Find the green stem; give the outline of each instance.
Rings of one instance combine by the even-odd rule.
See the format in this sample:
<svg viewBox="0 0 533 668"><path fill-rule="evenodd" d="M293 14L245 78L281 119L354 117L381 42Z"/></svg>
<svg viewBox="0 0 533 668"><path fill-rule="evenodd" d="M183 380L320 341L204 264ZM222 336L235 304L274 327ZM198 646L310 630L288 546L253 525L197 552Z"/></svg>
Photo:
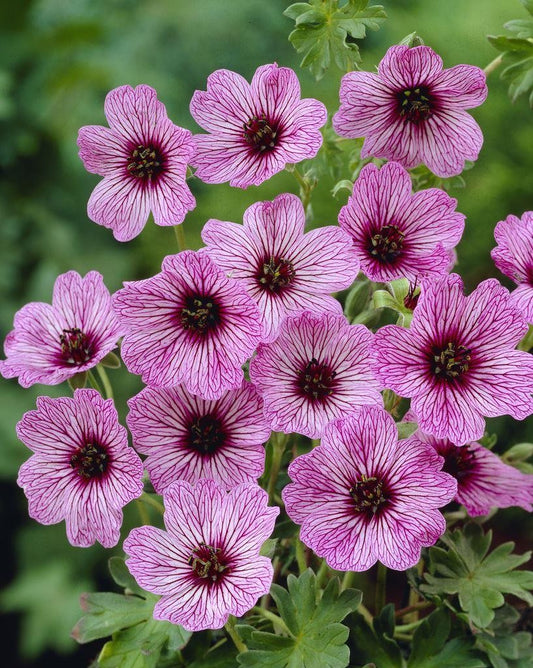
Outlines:
<svg viewBox="0 0 533 668"><path fill-rule="evenodd" d="M372 627L373 625L373 616L365 605L361 603L357 609L357 613L358 611L364 618L367 623Z"/></svg>
<svg viewBox="0 0 533 668"><path fill-rule="evenodd" d="M278 628L287 634L287 635L292 636L292 634L283 619L278 616L267 609L257 606L250 611L256 613L268 620L275 626L280 627Z"/></svg>
<svg viewBox="0 0 533 668"><path fill-rule="evenodd" d="M394 616L399 619L413 612L425 609L432 606L432 603L428 601L421 601L411 604L404 608L397 610Z"/></svg>
<svg viewBox="0 0 533 668"><path fill-rule="evenodd" d="M88 377L87 375L90 384L92 388L97 390L104 397L104 393L102 389L95 376L91 370L88 371Z"/></svg>
<svg viewBox="0 0 533 668"><path fill-rule="evenodd" d="M387 569L382 563L378 562L377 573L375 596L375 614L377 615L382 610L385 605L386 601L386 587Z"/></svg>
<svg viewBox="0 0 533 668"><path fill-rule="evenodd" d="M243 652L247 651L247 647L242 640L237 631L235 627L236 620L234 616L230 615L227 622L224 627L228 634L231 638L236 647L239 652Z"/></svg>
<svg viewBox="0 0 533 668"><path fill-rule="evenodd" d="M157 510L160 514L164 514L164 506L158 501L147 493L143 492L141 496L140 496L138 500L145 503L145 504L150 506Z"/></svg>
<svg viewBox="0 0 533 668"><path fill-rule="evenodd" d="M113 398L113 390L106 371L104 367L100 363L96 367L98 373L104 389L106 398Z"/></svg>
<svg viewBox="0 0 533 668"><path fill-rule="evenodd" d="M187 245L186 243L185 236L182 223L181 224L173 226L175 235L177 242L178 248L180 252L187 249Z"/></svg>
<svg viewBox="0 0 533 668"><path fill-rule="evenodd" d="M313 187L305 177L301 174L295 165L291 170L300 186L300 195L304 209L306 213L310 202L310 198Z"/></svg>
<svg viewBox="0 0 533 668"><path fill-rule="evenodd" d="M502 62L503 58L503 54L500 54L485 67L483 71L485 72L486 76L490 75L493 71L499 67Z"/></svg>
<svg viewBox="0 0 533 668"><path fill-rule="evenodd" d="M425 619L420 619L418 620L408 624L401 625L397 625L395 628L395 632L402 633L408 632L418 627L424 620Z"/></svg>
<svg viewBox="0 0 533 668"><path fill-rule="evenodd" d="M321 564L318 570L316 578L317 586L321 588L325 580L326 580L329 569L326 561L323 559Z"/></svg>
<svg viewBox="0 0 533 668"><path fill-rule="evenodd" d="M272 455L270 471L267 490L270 504L273 504L275 500L275 491L276 485L287 440L287 436L284 434L274 434L272 440Z"/></svg>
<svg viewBox="0 0 533 668"><path fill-rule="evenodd" d="M150 525L150 518L148 513L144 505L142 504L141 499L136 499L136 505L138 510L142 525Z"/></svg>
<svg viewBox="0 0 533 668"><path fill-rule="evenodd" d="M343 590L350 588L353 584L355 580L356 576L356 573L352 571L347 571L344 576L341 585L341 591L345 591Z"/></svg>
<svg viewBox="0 0 533 668"><path fill-rule="evenodd" d="M308 567L305 553L305 549L304 545L298 537L296 540L295 549L296 559L300 575L306 571Z"/></svg>

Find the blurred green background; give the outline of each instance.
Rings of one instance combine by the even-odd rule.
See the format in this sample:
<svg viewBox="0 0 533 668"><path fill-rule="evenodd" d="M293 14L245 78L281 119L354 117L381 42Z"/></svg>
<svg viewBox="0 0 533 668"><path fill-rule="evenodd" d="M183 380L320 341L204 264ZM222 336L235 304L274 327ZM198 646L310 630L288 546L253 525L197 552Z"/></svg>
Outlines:
<svg viewBox="0 0 533 668"><path fill-rule="evenodd" d="M86 202L99 177L86 173L77 155L77 129L84 124L104 124L103 103L106 92L119 85L146 83L156 88L174 123L198 132L188 110L193 90L204 89L208 74L218 68L234 69L250 79L258 65L271 62L297 69L304 94L323 100L332 114L338 107L338 90L342 73L333 67L317 85L309 73L298 68L300 59L286 39L294 24L281 14L290 3L279 0L198 0L23 0L0 4L0 289L0 334L3 338L11 328L14 312L28 301L50 301L55 276L70 269L101 271L111 292L121 287L122 282L156 274L164 255L175 250L174 231L149 224L138 238L126 245L114 241L111 232L87 220ZM0 382L1 518L6 536L0 584L6 588L0 599L8 657L5 666L83 666L97 655L101 642L79 650L68 634L80 614L78 598L81 591L109 586L104 571L109 552L97 547L85 551L68 546L63 525L45 528L27 519L26 499L15 483L18 468L30 453L16 440L14 426L24 411L34 408L36 396L69 394L67 386L21 389L14 380ZM533 173L533 117L525 98L512 105L497 70L490 78L487 104L472 112L484 130L485 143L476 166L465 174L466 187L452 192L467 219L457 270L464 276L468 289L492 275L511 287L491 263L494 224L509 214L533 209L530 178ZM526 16L519 0L382 0L389 17L381 29L360 43L364 69L374 69L388 47L415 29L443 58L447 68L462 62L485 67L498 53L487 43L486 34L501 34L504 21ZM283 191L299 192L292 176L284 172L259 187L243 191L224 185L208 186L193 179L190 185L199 203L183 224L190 247L200 246L200 228L208 218L242 221L242 213L253 201L269 199ZM313 194L314 225L334 224L348 194L343 190L336 200L330 193L333 181L326 179ZM490 421L489 428L499 433L500 450L526 437L527 424L504 419ZM110 373L118 392L117 407L123 420L126 399L141 388L141 382L122 369ZM517 539L527 530L523 514L506 511L505 537ZM128 509L124 532L137 521L135 510Z"/></svg>

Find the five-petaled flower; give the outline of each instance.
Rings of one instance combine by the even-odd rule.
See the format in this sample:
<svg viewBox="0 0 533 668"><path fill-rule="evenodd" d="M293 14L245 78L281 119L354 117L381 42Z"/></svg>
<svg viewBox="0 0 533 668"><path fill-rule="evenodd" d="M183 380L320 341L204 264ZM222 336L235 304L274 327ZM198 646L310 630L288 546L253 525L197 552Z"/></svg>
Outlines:
<svg viewBox="0 0 533 668"><path fill-rule="evenodd" d="M499 270L517 283L518 287L511 293L511 298L523 312L528 322L533 324L533 211L526 211L521 219L511 214L504 220L497 223L494 233L495 239L498 245L491 251L491 255Z"/></svg>
<svg viewBox="0 0 533 668"><path fill-rule="evenodd" d="M290 465L288 470L292 483L286 486L282 493L287 513L294 522L301 525L300 538L333 568L345 571L365 571L378 560L391 569L404 570L419 562L421 547L433 545L446 529L446 521L438 509L451 501L458 487L454 478L441 470L443 461L431 447L413 437L398 441L396 426L392 417L381 408L374 406L364 406L356 413L327 425L321 443L309 453L297 457Z"/></svg>
<svg viewBox="0 0 533 668"><path fill-rule="evenodd" d="M166 620L192 631L221 628L227 621L229 615L241 616L253 607L260 596L269 592L274 570L269 558L258 555L262 544L271 535L279 508L267 506L267 494L255 483L244 483L227 492L213 480L201 479L193 486L182 480L170 485L164 492L165 511L164 516L166 531L148 526L133 529L124 543L124 550L129 557L126 563L139 585L148 591L161 595L154 608L154 618Z"/></svg>
<svg viewBox="0 0 533 668"><path fill-rule="evenodd" d="M452 274L432 281L424 281L409 329L393 325L384 326L375 333L373 345L375 355L374 370L383 385L404 397L410 397L412 409L417 416L420 428L427 434L451 440L457 446L482 438L486 418L509 414L520 420L533 413L533 357L528 353L514 349L527 330L527 323L510 298L509 292L494 279L485 280L466 298L463 292L463 283L458 275Z"/></svg>
<svg viewBox="0 0 533 668"><path fill-rule="evenodd" d="M112 229L116 240L127 242L141 233L151 210L156 224L166 226L182 223L188 211L194 208L196 203L185 181L187 165L191 160L194 150L191 132L173 124L168 118L164 105L158 100L156 91L148 85L140 85L133 89L129 86L121 86L109 92L105 101L105 114L110 127L96 126L85 126L80 129L78 137L79 155L88 171L104 177L91 194L87 209L89 218L99 224Z"/></svg>
<svg viewBox="0 0 533 668"><path fill-rule="evenodd" d="M483 137L479 126L466 111L483 103L487 95L487 89L484 72L478 67L462 64L443 71L442 59L428 46L409 47L404 45L390 47L379 66L377 73L358 71L350 72L343 77L340 92L341 107L333 119L334 130L343 137L365 137L361 158L374 157L399 161L407 170L423 163L438 176L448 177L461 173L466 160L476 161L483 142Z"/></svg>
<svg viewBox="0 0 533 668"><path fill-rule="evenodd" d="M411 179L405 169L398 163L390 162L378 169L374 164L367 164L362 170L346 206L341 209L339 216L340 227L351 235L362 271L373 281L386 282L404 277L414 282L425 276L447 273L450 263L450 252L460 240L464 227L464 214L455 212L456 200L450 197L442 190L433 188L412 193Z"/></svg>
<svg viewBox="0 0 533 668"><path fill-rule="evenodd" d="M171 387L183 383L188 391L208 399L218 399L226 390L240 387L244 378L242 365L252 354L261 336L260 317L258 307L238 281L226 277L204 252L184 251L176 255L168 256L162 262L162 272L150 278L126 283L124 288L114 294L113 304L126 329L121 351L122 357L129 371L140 374L146 384L156 387Z"/></svg>
<svg viewBox="0 0 533 668"><path fill-rule="evenodd" d="M17 436L34 454L21 466L17 482L28 498L30 517L45 525L53 524L65 520L68 541L74 546L87 547L98 541L105 547L113 547L119 540L123 506L142 494L143 488L143 465L138 455L128 446L126 429L119 424L117 413L111 399L105 400L93 389L77 389L73 398L63 397L57 398L37 397L37 410L26 412L17 426Z"/></svg>
<svg viewBox="0 0 533 668"><path fill-rule="evenodd" d="M286 433L297 432L313 438L320 438L326 424L334 419L353 412L363 404L382 405L382 400L369 358L372 333L363 325L350 325L344 316L327 313L317 314L306 311L301 314L290 316L283 322L278 338L270 344L260 344L256 355L250 363L250 378L264 399L265 405L264 411L272 429Z"/></svg>
<svg viewBox="0 0 533 668"><path fill-rule="evenodd" d="M27 303L14 317L14 329L7 335L4 345L7 360L0 360L0 373L7 378L17 377L24 388L36 383L55 385L95 366L115 347L124 330L113 311L110 294L103 282L103 278L97 271L92 271L82 278L76 271L70 271L57 277L54 287L52 304L37 302Z"/></svg>
<svg viewBox="0 0 533 668"><path fill-rule="evenodd" d="M350 238L340 229L332 226L315 229L304 234L305 215L302 203L294 194L281 194L271 202L256 202L244 212L244 225L217 220L209 220L203 228L202 237L207 246L207 252L214 262L232 277L243 282L250 294L261 310L263 330L262 341L271 341L276 338L281 323L286 314L303 311L342 313L340 303L329 294L349 287L357 275L359 267Z"/></svg>
<svg viewBox="0 0 533 668"><path fill-rule="evenodd" d="M287 163L295 163L314 157L322 144L322 137L319 128L325 124L327 117L326 107L320 102L312 98L300 99L300 86L295 71L269 63L257 69L250 85L240 74L227 70L217 70L208 77L207 91L195 91L189 107L194 120L209 134L194 134L196 151L191 163L196 169L195 175L206 183L221 183L229 181L230 185L243 188L253 185L258 185L283 169Z"/></svg>
<svg viewBox="0 0 533 668"><path fill-rule="evenodd" d="M140 452L148 456L144 463L156 492L161 493L175 480L184 480L192 484L201 478L213 479L228 489L244 482L255 481L263 473L265 453L264 444L270 436L270 429L263 414L263 402L252 385L245 381L239 389L227 391L219 400L206 400L188 393L183 386L167 389L146 388L128 401L130 411L126 420L132 434L134 447Z"/></svg>

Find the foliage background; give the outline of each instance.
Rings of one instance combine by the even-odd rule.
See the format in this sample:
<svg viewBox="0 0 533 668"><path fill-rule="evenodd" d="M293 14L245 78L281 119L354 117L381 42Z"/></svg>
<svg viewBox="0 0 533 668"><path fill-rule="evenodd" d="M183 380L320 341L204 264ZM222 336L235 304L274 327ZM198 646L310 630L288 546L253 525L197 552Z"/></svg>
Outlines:
<svg viewBox="0 0 533 668"><path fill-rule="evenodd" d="M294 24L281 14L290 3L279 0L199 0L22 0L0 3L0 300L0 333L2 340L11 328L14 312L28 301L49 301L56 275L72 268L83 274L94 268L102 273L111 292L119 288L124 280L135 280L158 272L163 255L175 251L174 231L149 224L138 238L126 245L114 241L110 231L89 222L85 204L99 177L86 173L77 156L77 129L85 124L105 124L103 101L106 93L117 85L147 83L156 88L174 123L198 131L187 109L194 89L204 89L208 74L218 68L234 69L250 79L258 65L274 61L298 70L304 95L320 98L332 113L338 108L338 89L342 73L333 67L318 84L298 67L299 58L286 39ZM98 654L99 642L79 650L68 632L79 616L78 595L83 591L110 586L103 573L110 552L96 547L86 551L68 546L63 525L45 528L27 519L27 502L15 482L18 468L30 453L16 439L14 427L24 412L33 408L38 394L59 395L68 393L67 387L21 389L15 381L0 383L1 515L4 540L0 607L6 614L2 628L5 666L84 666ZM491 275L510 285L490 262L494 224L507 215L533 209L531 190L533 132L532 117L525 97L512 106L497 71L490 78L487 104L473 111L485 134L485 144L476 166L465 174L466 188L452 192L468 222L459 250L459 270L469 289ZM360 43L364 69L373 69L390 45L415 30L443 57L446 68L462 62L484 67L498 54L485 39L487 34L501 34L503 22L525 15L518 0L381 0L389 17L381 30ZM243 191L224 185L207 186L194 179L191 184L199 205L185 220L185 231L190 247L200 246L200 228L209 217L240 221L243 212L253 201L271 199L281 191L299 192L294 179L282 173L261 186ZM330 192L333 182L325 179L312 195L315 225L333 224L348 194L343 190L335 200ZM498 514L500 539L515 539L522 548L533 525L512 509ZM498 450L525 439L532 424L502 419L488 421L490 430L499 433ZM124 417L126 399L142 387L124 368L111 372L120 416ZM137 520L134 508L128 510L123 536Z"/></svg>

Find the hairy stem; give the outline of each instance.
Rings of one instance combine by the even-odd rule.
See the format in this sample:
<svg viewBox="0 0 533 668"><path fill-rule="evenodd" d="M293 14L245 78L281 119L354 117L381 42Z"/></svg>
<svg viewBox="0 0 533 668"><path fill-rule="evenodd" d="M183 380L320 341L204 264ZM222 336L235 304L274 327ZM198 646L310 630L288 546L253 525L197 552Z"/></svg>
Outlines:
<svg viewBox="0 0 533 668"><path fill-rule="evenodd" d="M157 510L160 514L164 514L164 506L158 501L146 492L143 492L141 496L139 497L139 501L141 501Z"/></svg>
<svg viewBox="0 0 533 668"><path fill-rule="evenodd" d="M268 620L276 627L277 627L289 636L293 636L283 619L277 615L266 609L262 607L256 606L250 612L256 613Z"/></svg>
<svg viewBox="0 0 533 668"><path fill-rule="evenodd" d="M175 235L177 241L178 249L180 252L187 249L187 245L186 243L185 236L182 223L177 225L173 226Z"/></svg>
<svg viewBox="0 0 533 668"><path fill-rule="evenodd" d="M386 587L387 569L382 563L378 562L375 595L375 614L377 615L382 610L385 605L386 601Z"/></svg>
<svg viewBox="0 0 533 668"><path fill-rule="evenodd" d="M243 652L247 651L247 647L242 640L235 627L236 620L234 616L230 615L227 622L224 627L226 631L232 640L236 647L239 652Z"/></svg>
<svg viewBox="0 0 533 668"><path fill-rule="evenodd" d="M491 74L494 70L498 68L502 62L503 58L503 54L500 54L485 67L483 71L484 71L487 76Z"/></svg>
<svg viewBox="0 0 533 668"><path fill-rule="evenodd" d="M106 398L113 398L113 390L106 371L104 367L100 363L96 367L98 373L104 389Z"/></svg>

